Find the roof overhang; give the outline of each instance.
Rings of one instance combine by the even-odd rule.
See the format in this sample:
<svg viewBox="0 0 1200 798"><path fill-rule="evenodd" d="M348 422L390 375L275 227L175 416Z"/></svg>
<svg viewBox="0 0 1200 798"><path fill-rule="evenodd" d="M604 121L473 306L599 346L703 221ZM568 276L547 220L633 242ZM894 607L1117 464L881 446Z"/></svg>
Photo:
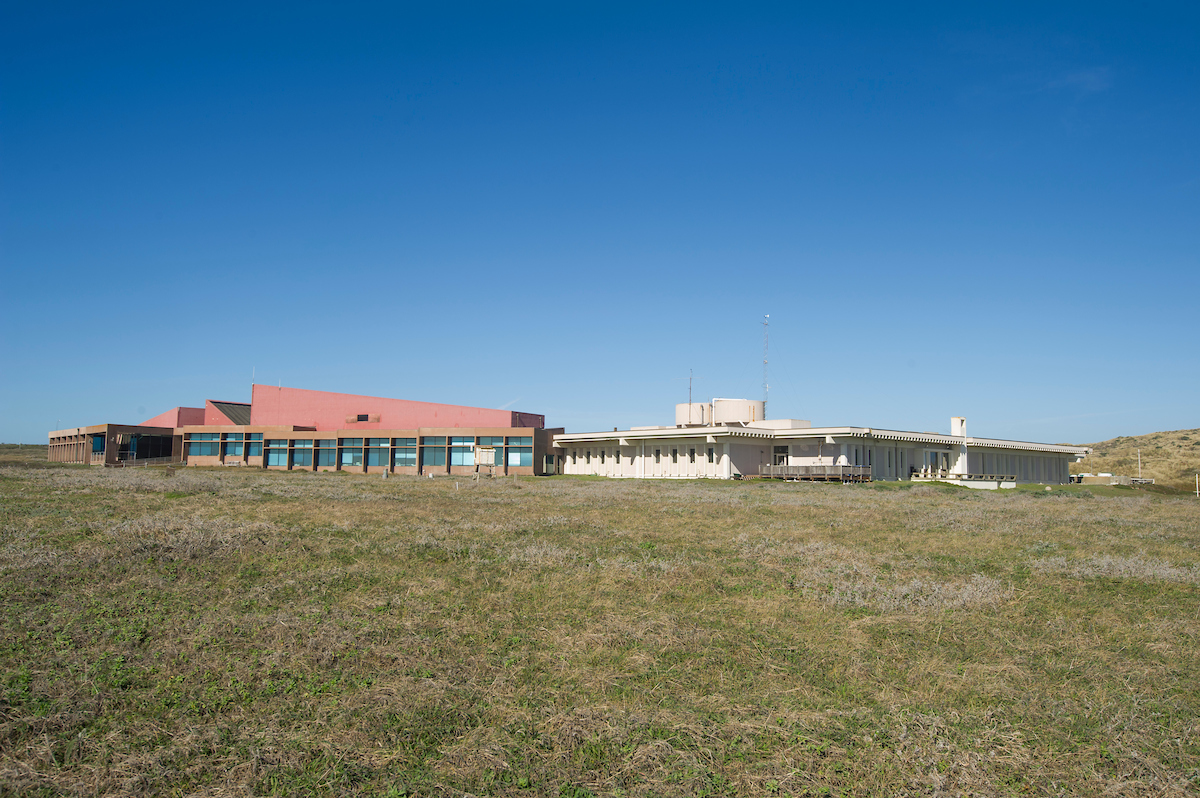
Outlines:
<svg viewBox="0 0 1200 798"><path fill-rule="evenodd" d="M554 435L554 443L556 447L592 443L613 443L624 446L654 440L677 439L705 439L707 443L728 442L739 439L802 441L816 441L827 444L835 443L838 438L909 443L943 446L962 446L1029 451L1083 456L1091 452L1090 447L1084 447L1021 441L965 437L929 433L857 427L794 428L790 429L765 429L748 426L720 426L716 427L686 427L562 434Z"/></svg>

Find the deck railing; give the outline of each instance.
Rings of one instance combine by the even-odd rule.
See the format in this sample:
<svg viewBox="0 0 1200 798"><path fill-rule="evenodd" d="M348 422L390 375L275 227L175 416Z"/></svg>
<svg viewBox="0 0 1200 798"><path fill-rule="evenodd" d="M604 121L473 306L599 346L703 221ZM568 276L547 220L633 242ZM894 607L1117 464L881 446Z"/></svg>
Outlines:
<svg viewBox="0 0 1200 798"><path fill-rule="evenodd" d="M858 465L759 465L759 477L791 479L807 481L813 480L820 481L869 481L872 476L872 466Z"/></svg>

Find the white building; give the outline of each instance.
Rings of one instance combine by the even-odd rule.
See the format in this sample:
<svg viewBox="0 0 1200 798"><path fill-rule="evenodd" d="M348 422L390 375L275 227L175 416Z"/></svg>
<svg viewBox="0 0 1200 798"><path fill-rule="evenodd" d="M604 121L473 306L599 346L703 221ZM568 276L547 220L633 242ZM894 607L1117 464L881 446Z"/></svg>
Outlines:
<svg viewBox="0 0 1200 798"><path fill-rule="evenodd" d="M600 475L617 478L739 478L745 476L829 480L894 480L907 479L949 481L981 488L1009 487L1018 482L1056 484L1069 483L1069 464L1080 460L1092 450L1084 447L967 437L964 418L952 418L950 435L858 427L812 427L808 421L793 419L763 420L763 401L715 399L711 402L676 405L676 425L641 427L608 432L557 434L553 444L564 474Z"/></svg>

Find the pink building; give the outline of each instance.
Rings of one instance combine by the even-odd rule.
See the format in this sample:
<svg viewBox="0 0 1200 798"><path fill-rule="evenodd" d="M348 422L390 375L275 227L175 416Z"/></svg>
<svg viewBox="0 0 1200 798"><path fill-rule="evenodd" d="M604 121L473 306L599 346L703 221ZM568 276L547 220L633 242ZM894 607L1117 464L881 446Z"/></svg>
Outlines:
<svg viewBox="0 0 1200 798"><path fill-rule="evenodd" d="M138 425L101 425L50 432L49 460L114 466L178 462L200 466L249 466L283 470L350 471L359 473L472 474L482 467L496 474L558 474L561 465L552 448L553 435L562 429L546 430L544 415L520 412L270 386L253 385L251 403L208 400L203 408L176 407Z"/></svg>

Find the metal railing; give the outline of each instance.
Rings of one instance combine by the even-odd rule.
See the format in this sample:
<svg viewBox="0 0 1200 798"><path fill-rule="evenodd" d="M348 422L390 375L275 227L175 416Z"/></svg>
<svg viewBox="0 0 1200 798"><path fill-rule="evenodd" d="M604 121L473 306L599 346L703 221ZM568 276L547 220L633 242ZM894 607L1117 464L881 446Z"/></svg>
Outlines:
<svg viewBox="0 0 1200 798"><path fill-rule="evenodd" d="M924 479L958 481L982 481L1015 482L1018 476L1010 474L982 473L972 473L964 474L951 472L946 469L935 469L927 467L913 472L910 478L918 480Z"/></svg>
<svg viewBox="0 0 1200 798"><path fill-rule="evenodd" d="M113 463L104 464L109 467L121 467L119 468L154 466L163 465L178 464L182 464L182 458L172 455L163 457L136 459L123 459Z"/></svg>

